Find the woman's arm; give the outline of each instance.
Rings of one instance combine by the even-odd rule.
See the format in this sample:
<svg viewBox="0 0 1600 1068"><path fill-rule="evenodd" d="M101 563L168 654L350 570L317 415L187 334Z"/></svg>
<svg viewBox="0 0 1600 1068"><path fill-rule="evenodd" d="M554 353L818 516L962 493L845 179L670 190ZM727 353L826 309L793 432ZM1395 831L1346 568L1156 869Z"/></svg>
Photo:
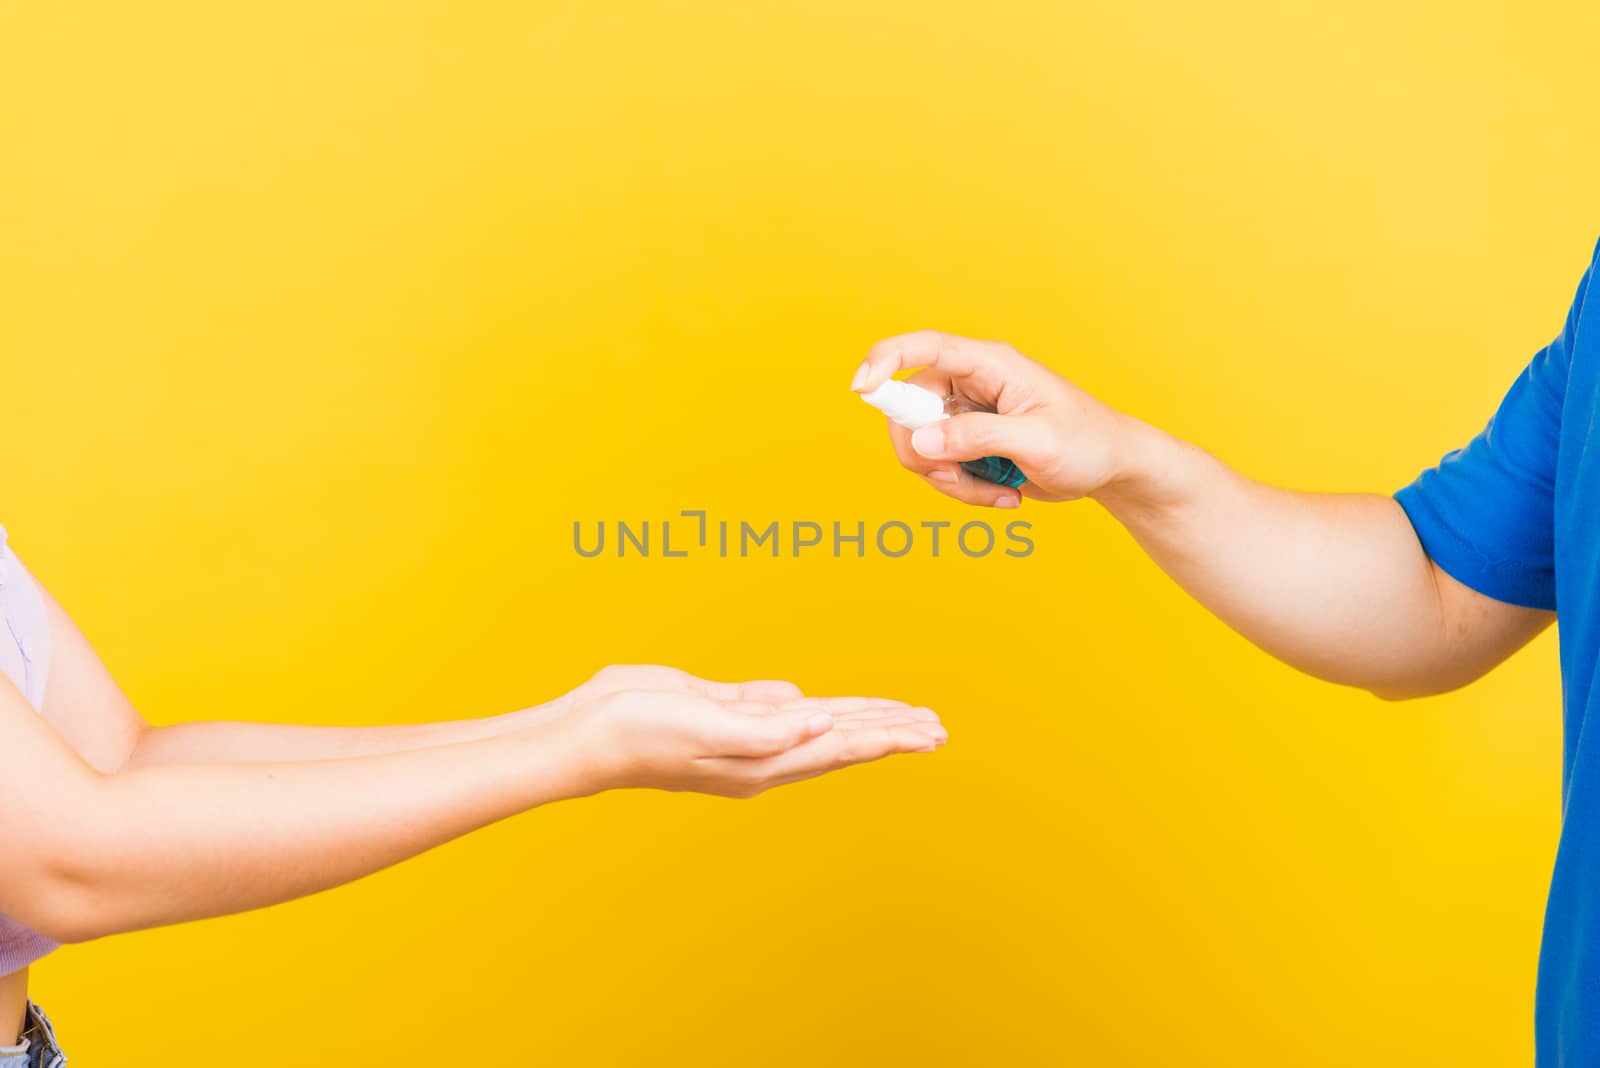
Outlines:
<svg viewBox="0 0 1600 1068"><path fill-rule="evenodd" d="M499 737L529 724L534 708L492 716L430 723L372 726L327 726L219 720L187 722L143 729L122 767L127 769L166 764L243 763L322 760L386 754Z"/></svg>
<svg viewBox="0 0 1600 1068"><path fill-rule="evenodd" d="M6 857L6 877L0 881L0 911L64 942L269 905L350 881L479 827L540 804L628 785L749 797L769 787L898 752L933 750L946 736L929 710L860 699L805 699L776 704L706 698L680 692L631 690L578 697L529 725L487 738L389 754L302 762L150 766L104 775L90 766L27 705L10 681L0 680L0 747L9 765L0 780L0 853Z"/></svg>
<svg viewBox="0 0 1600 1068"><path fill-rule="evenodd" d="M613 666L604 669L578 689L544 705L492 716L416 724L342 727L218 720L152 726L146 722L119 687L98 654L67 611L38 581L52 635L52 668L43 711L45 718L94 769L105 772L163 764L288 762L374 755L487 739L524 729L572 704L574 700L630 689L674 690L720 699L783 701L800 697L798 688L786 682L762 681L735 684L711 682L675 669L653 666Z"/></svg>
<svg viewBox="0 0 1600 1068"><path fill-rule="evenodd" d="M52 637L52 662L42 715L87 763L101 773L157 764L186 763L299 761L371 755L491 738L527 726L536 709L523 710L496 716L433 723L362 727L338 727L226 721L191 722L159 727L148 724L119 687L89 641L60 603L38 582Z"/></svg>
<svg viewBox="0 0 1600 1068"><path fill-rule="evenodd" d="M912 433L891 424L890 433L901 463L945 494L982 506L1020 505L1019 491L980 481L959 468L959 461L990 455L1008 456L1028 475L1020 494L1045 502L1093 497L1121 521L1158 565L1219 618L1266 651L1307 673L1395 698L1451 690L1483 674L1548 626L1554 614L1493 600L1462 585L1432 564L1399 504L1384 496L1304 494L1252 481L1203 451L1115 410L1006 345L925 332L890 339L875 346L852 386L867 392L902 368L924 367L909 380L941 393L954 392L991 411L962 414Z"/></svg>
<svg viewBox="0 0 1600 1068"><path fill-rule="evenodd" d="M198 721L142 729L124 765L129 768L167 763L261 762L315 760L379 754L498 737L559 715L577 701L629 689L675 691L717 699L778 702L798 699L802 692L791 683L776 681L717 683L675 669L648 665L608 666L575 690L548 703L494 716L428 723L359 727L341 727L231 721Z"/></svg>

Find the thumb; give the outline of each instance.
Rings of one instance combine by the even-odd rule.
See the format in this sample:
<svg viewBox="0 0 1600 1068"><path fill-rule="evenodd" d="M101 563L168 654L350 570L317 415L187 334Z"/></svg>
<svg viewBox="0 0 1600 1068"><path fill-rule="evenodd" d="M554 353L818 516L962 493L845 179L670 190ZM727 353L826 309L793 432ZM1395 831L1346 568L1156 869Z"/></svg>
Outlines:
<svg viewBox="0 0 1600 1068"><path fill-rule="evenodd" d="M948 419L921 427L911 435L911 444L916 453L928 459L963 461L989 456L1005 456L1025 468L1039 469L1048 458L1049 432L1041 419L1026 415L1003 415L982 411L956 415Z"/></svg>
<svg viewBox="0 0 1600 1068"><path fill-rule="evenodd" d="M810 711L777 712L771 705L755 702L731 702L721 706L718 714L707 719L704 739L719 756L763 757L783 753L831 729L834 718L826 712Z"/></svg>

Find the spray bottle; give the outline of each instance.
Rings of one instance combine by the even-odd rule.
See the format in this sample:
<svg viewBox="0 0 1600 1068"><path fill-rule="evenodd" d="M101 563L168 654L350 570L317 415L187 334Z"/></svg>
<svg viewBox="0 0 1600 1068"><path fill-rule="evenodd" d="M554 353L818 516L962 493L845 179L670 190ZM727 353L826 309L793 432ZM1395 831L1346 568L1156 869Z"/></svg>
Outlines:
<svg viewBox="0 0 1600 1068"><path fill-rule="evenodd" d="M944 398L933 392L910 383L890 379L862 396L862 400L879 410L892 421L905 428L912 430L944 420L953 415L980 409L952 395ZM961 462L959 466L969 474L982 480L1013 488L1019 487L1027 481L1026 477L1013 461L1007 458L990 456Z"/></svg>

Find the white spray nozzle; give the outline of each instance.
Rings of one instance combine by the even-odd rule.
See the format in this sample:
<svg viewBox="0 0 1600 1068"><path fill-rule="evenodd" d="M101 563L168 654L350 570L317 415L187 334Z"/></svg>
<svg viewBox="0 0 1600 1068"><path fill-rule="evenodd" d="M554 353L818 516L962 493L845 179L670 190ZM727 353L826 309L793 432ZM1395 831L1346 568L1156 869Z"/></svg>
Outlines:
<svg viewBox="0 0 1600 1068"><path fill-rule="evenodd" d="M914 430L947 418L944 400L936 393L912 384L891 379L869 392L862 395L862 400L879 410L892 421L903 427Z"/></svg>

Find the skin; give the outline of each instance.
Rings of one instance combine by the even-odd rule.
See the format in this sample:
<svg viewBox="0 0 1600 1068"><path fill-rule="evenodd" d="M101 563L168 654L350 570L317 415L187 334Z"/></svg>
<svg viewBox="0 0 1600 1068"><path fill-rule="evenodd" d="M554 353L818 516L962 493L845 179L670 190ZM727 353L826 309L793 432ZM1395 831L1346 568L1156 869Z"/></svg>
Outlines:
<svg viewBox="0 0 1600 1068"><path fill-rule="evenodd" d="M1247 478L1202 450L1118 411L1006 344L923 331L887 339L874 346L851 384L857 392L868 392L899 371L921 368L907 380L945 395L952 393L983 409L911 432L890 423L890 437L900 464L940 492L979 507L1019 507L1023 498L1046 503L1090 498L1108 510L1163 570L1211 612L1263 650L1310 675L1397 699L1441 693L1474 681L1554 622L1555 614L1494 601L1457 582L1428 558L1402 508L1388 495L1312 494L1277 488ZM988 455L1009 456L1029 478L1019 492L972 478L957 463Z"/></svg>
<svg viewBox="0 0 1600 1068"><path fill-rule="evenodd" d="M351 881L479 828L544 804L621 788L647 788L748 799L770 788L898 753L934 751L948 736L933 711L881 698L809 698L788 682L714 683L668 667L608 667L570 692L542 705L494 717L417 725L341 728L217 721L151 727L128 701L66 611L45 592L54 653L42 716L37 714L9 681L0 676L0 749L9 757L0 784L0 854L7 857L7 876L0 883L0 911L60 942L79 942L115 933L264 907ZM0 1024L9 1034L22 1024L27 969L0 978Z"/></svg>

